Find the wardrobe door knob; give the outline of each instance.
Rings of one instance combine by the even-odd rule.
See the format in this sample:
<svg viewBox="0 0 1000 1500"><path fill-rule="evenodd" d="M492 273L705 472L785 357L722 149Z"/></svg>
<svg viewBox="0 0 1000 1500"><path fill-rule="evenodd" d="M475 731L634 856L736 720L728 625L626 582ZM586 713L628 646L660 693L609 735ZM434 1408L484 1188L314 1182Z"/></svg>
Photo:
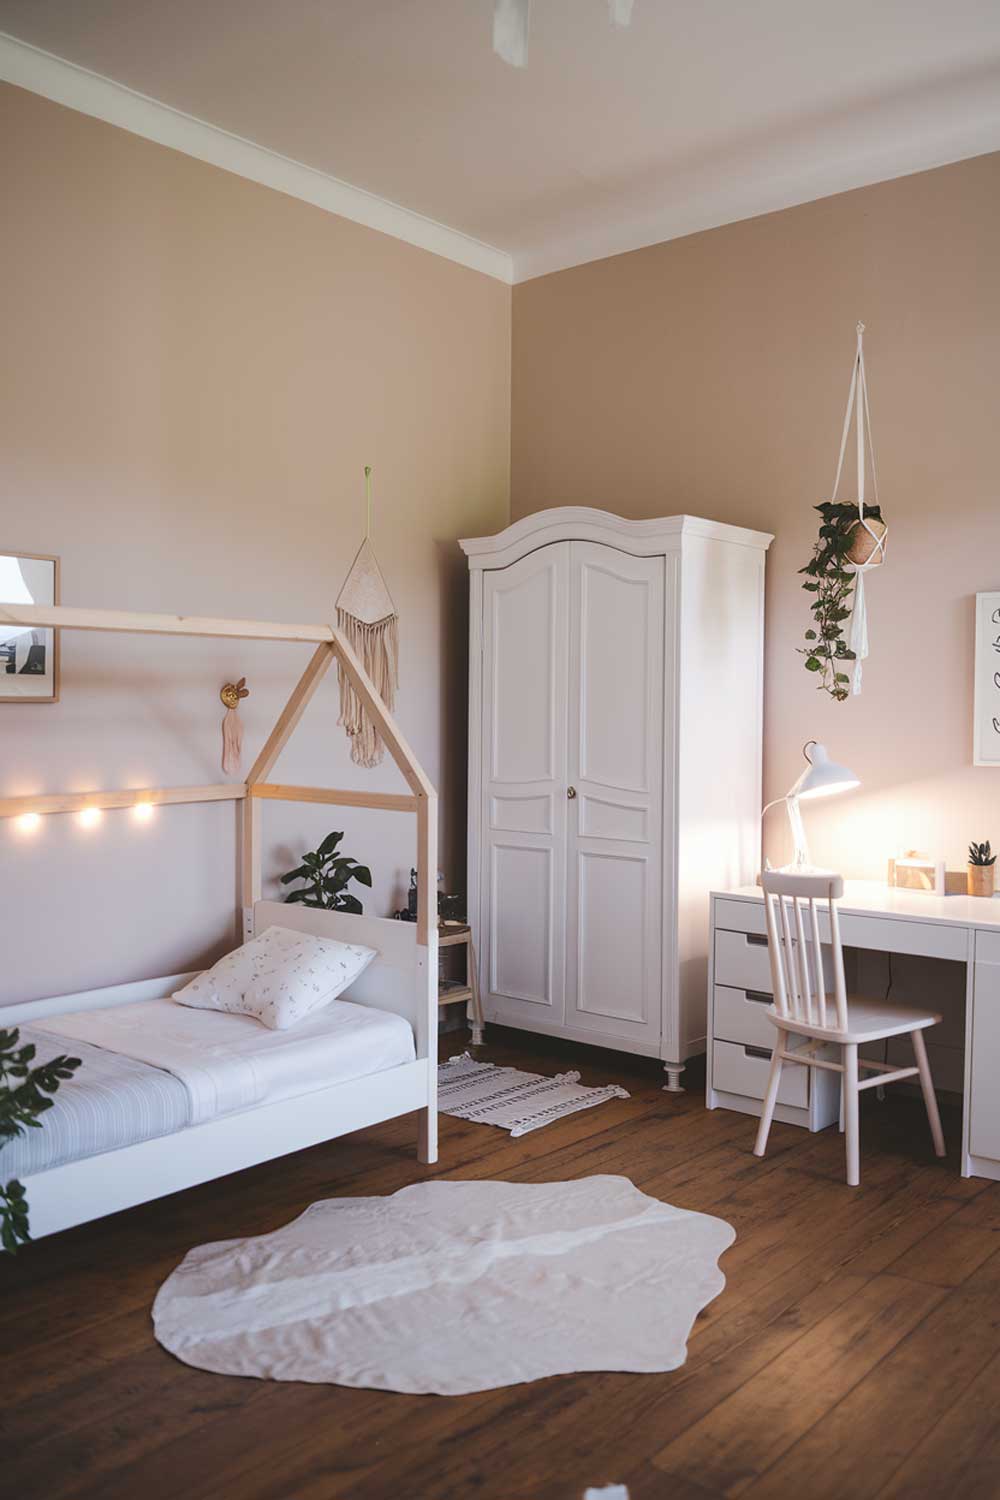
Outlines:
<svg viewBox="0 0 1000 1500"><path fill-rule="evenodd" d="M575 787L569 786L567 790L567 797L571 800L576 798L577 794Z"/></svg>

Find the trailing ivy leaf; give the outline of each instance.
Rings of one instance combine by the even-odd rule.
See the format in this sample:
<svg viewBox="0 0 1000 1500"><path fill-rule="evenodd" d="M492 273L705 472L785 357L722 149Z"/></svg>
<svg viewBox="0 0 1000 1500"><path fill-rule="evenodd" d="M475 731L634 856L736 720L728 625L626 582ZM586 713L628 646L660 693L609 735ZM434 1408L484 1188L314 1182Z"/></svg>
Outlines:
<svg viewBox="0 0 1000 1500"><path fill-rule="evenodd" d="M815 672L821 670L821 662L815 655L811 655L807 659L805 663L807 670Z"/></svg>

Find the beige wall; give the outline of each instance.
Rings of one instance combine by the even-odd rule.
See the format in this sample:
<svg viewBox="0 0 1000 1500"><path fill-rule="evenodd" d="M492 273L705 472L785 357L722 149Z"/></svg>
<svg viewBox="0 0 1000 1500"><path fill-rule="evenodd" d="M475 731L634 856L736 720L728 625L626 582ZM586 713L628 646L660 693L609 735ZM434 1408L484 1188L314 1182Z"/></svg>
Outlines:
<svg viewBox="0 0 1000 1500"><path fill-rule="evenodd" d="M0 201L3 205L0 547L61 555L64 603L295 620L326 620L363 530L363 464L374 463L378 497L376 545L402 617L400 721L443 796L443 864L452 882L463 878L466 583L457 537L499 529L508 519L510 289L479 274L10 87L0 87ZM88 834L72 818L50 818L32 838L0 822L0 1003L162 973L216 954L233 936L235 814L222 806L162 809L144 830L117 812ZM253 694L244 707L251 758L308 656L309 648L74 635L64 637L61 704L0 706L0 793L219 781L221 682L245 673ZM265 810L266 869L272 877L332 827L346 828L348 851L376 867L375 914L401 903L415 851L411 818L272 806ZM331 681L278 766L284 779L394 789L402 784L391 765L368 775L350 766Z"/></svg>
<svg viewBox="0 0 1000 1500"><path fill-rule="evenodd" d="M973 595L1000 586L1000 506L997 447L1000 382L1000 155L991 155L548 276L515 288L513 307L512 511L514 518L550 505L583 503L638 517L687 511L776 533L768 564L765 779L767 797L780 795L798 773L801 742L817 737L862 777L863 791L808 810L814 855L856 877L881 878L888 856L906 844L938 852L960 868L970 838L1000 840L1000 772L971 766ZM889 563L868 589L872 649L861 697L840 705L817 693L796 652L809 619L797 571L808 559L817 519L811 506L830 495L858 318L864 319L882 502L890 525ZM768 818L768 850L781 860L788 849L783 817L777 809Z"/></svg>

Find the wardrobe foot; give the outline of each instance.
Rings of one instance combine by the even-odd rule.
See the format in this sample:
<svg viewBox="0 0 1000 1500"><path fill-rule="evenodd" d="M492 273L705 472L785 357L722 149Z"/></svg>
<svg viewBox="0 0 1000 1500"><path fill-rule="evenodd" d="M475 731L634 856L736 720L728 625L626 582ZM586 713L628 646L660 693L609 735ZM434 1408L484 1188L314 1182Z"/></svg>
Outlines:
<svg viewBox="0 0 1000 1500"><path fill-rule="evenodd" d="M664 1063L664 1069L667 1074L667 1081L662 1087L662 1091L677 1093L685 1092L680 1080L684 1065L671 1065Z"/></svg>

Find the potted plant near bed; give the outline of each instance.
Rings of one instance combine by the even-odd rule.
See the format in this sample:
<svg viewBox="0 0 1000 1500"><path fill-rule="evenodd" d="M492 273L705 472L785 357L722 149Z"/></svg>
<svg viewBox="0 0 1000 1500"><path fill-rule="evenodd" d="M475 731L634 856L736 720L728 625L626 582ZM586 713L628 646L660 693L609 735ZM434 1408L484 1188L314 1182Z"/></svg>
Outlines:
<svg viewBox="0 0 1000 1500"><path fill-rule="evenodd" d="M339 845L344 835L341 831L329 833L316 850L303 854L300 866L280 877L282 885L298 880L306 882L303 886L290 892L285 898L286 903L298 903L309 907L363 914L362 902L346 888L353 881L370 888L373 884L370 868L360 864L352 858L339 853Z"/></svg>
<svg viewBox="0 0 1000 1500"><path fill-rule="evenodd" d="M993 897L995 889L995 869L996 855L992 852L990 841L983 843L970 842L967 882L967 891L970 896Z"/></svg>

